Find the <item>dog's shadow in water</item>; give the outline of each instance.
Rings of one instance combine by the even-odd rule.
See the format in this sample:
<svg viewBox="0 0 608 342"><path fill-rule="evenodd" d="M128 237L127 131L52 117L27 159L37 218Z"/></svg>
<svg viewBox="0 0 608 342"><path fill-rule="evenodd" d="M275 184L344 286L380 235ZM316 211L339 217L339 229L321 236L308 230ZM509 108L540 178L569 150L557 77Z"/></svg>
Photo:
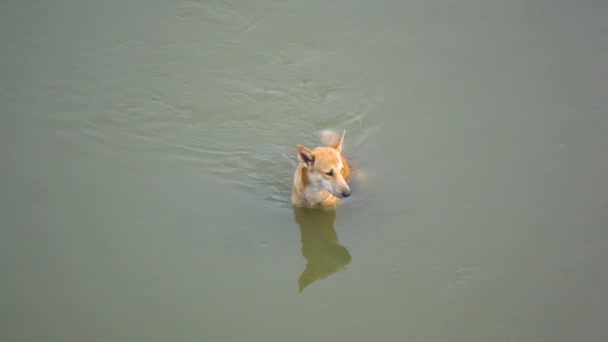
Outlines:
<svg viewBox="0 0 608 342"><path fill-rule="evenodd" d="M351 260L351 256L348 250L343 246L338 243L338 238L334 226L336 215L335 210L300 208L294 208L294 212L295 220L300 227L302 248L302 254L307 261L306 267L300 276L298 282L300 292L317 280L323 279L338 271L342 270Z"/></svg>

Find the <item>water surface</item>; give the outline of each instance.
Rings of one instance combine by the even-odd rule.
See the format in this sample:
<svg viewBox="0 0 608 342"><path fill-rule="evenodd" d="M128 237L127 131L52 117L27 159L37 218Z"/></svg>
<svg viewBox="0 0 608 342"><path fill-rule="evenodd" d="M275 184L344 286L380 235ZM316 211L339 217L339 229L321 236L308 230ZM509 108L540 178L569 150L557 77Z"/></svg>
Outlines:
<svg viewBox="0 0 608 342"><path fill-rule="evenodd" d="M360 1L151 1L113 0L92 2L60 1L4 1L0 6L0 277L0 341L608 341L608 229L608 95L608 7L604 1L477 1L473 0L380 2ZM319 130L347 130L344 149L359 171L352 195L334 212L293 211L289 202L296 143L315 147Z"/></svg>

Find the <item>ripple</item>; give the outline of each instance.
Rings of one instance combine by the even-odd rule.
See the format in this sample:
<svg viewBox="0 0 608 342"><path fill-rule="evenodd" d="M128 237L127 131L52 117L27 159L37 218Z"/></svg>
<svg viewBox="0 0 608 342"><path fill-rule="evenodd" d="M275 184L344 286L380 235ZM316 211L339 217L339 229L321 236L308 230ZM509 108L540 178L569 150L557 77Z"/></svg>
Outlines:
<svg viewBox="0 0 608 342"><path fill-rule="evenodd" d="M464 286L469 284L478 278L479 268L477 267L469 267L465 268L461 268L457 270L447 278L447 284L449 288L453 289Z"/></svg>
<svg viewBox="0 0 608 342"><path fill-rule="evenodd" d="M73 112L49 120L59 136L95 153L101 158L115 159L130 163L167 164L188 169L200 175L201 180L223 184L236 197L274 207L289 207L293 173L296 165L295 145L301 144L313 147L320 145L318 134L322 129L347 130L346 151L355 160L363 144L367 144L379 125L374 115L376 98L368 80L307 78L293 76L301 68L307 68L330 55L328 51L267 52L260 56L268 62L252 70L242 67L205 69L197 73L203 79L198 79L180 68L182 73L171 73L168 69L147 78L140 73L160 67L157 59L152 59L125 75L114 74L82 87L79 81L63 80L65 108L74 108ZM129 44L120 47L120 51L142 47ZM109 49L108 55L112 57L116 49ZM177 64L171 63L169 69L178 68ZM215 50L219 57L226 52ZM248 21L248 25L257 25L255 21ZM80 66L83 71L88 65Z"/></svg>

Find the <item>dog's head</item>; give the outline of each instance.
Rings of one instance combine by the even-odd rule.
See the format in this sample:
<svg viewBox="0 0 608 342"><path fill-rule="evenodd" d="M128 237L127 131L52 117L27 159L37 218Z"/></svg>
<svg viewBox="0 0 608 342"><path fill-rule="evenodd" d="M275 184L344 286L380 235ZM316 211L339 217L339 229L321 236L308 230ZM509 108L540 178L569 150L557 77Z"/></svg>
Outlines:
<svg viewBox="0 0 608 342"><path fill-rule="evenodd" d="M312 186L318 188L323 188L338 198L350 197L351 191L344 178L343 172L344 168L341 156L342 144L346 133L344 132L332 146L324 147L317 147L313 151L301 145L296 145L297 155L299 160L303 165L309 181Z"/></svg>

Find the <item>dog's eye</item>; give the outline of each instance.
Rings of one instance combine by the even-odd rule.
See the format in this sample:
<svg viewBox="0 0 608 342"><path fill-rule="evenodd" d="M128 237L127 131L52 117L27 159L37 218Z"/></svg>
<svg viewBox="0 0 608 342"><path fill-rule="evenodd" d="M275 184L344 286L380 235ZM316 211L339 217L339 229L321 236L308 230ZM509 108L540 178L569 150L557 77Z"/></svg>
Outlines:
<svg viewBox="0 0 608 342"><path fill-rule="evenodd" d="M326 175L331 176L335 175L334 174L333 169L328 172L326 172Z"/></svg>

